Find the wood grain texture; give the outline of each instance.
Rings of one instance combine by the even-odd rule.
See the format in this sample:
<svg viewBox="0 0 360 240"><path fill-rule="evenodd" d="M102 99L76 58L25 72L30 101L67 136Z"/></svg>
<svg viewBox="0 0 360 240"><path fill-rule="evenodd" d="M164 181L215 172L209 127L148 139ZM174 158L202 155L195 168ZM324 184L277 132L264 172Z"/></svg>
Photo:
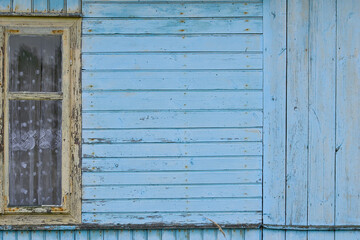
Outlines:
<svg viewBox="0 0 360 240"><path fill-rule="evenodd" d="M349 2L338 1L337 4L337 91L336 100L336 145L337 149L336 158L336 210L335 223L338 225L346 224L355 225L360 225L360 213L358 210L360 207L360 185L356 183L360 181L360 163L357 156L360 154L360 127L359 123L360 119L360 114L358 110L360 107L360 97L359 93L360 89L360 58L359 54L360 48L360 33L356 27L360 20L360 1L347 1ZM350 237L347 239L357 239L359 236L354 237Z"/></svg>
<svg viewBox="0 0 360 240"><path fill-rule="evenodd" d="M264 2L264 85L264 94L263 98L264 104L264 115L263 119L264 125L263 137L264 153L264 165L263 202L264 206L263 213L263 222L266 224L285 224L285 160L286 138L286 41L286 1L282 0L273 0ZM274 233L269 231L270 236Z"/></svg>
<svg viewBox="0 0 360 240"><path fill-rule="evenodd" d="M286 198L286 224L307 225L308 187L308 140L309 136L308 129L308 110L309 64L309 44L308 40L309 36L309 30L308 26L309 20L309 0L302 1L290 0L288 3L288 42L287 40L288 48L287 81L287 163L286 167L287 171Z"/></svg>
<svg viewBox="0 0 360 240"><path fill-rule="evenodd" d="M220 18L229 17L242 17L251 16L262 17L262 3L245 3L241 2L223 3L210 2L196 3L174 3L170 4L166 3L150 3L130 4L115 2L103 2L89 3L85 2L83 6L83 14L88 17L94 17L98 18L105 17L139 18L152 17L159 17L163 18L172 17L222 17Z"/></svg>
<svg viewBox="0 0 360 240"><path fill-rule="evenodd" d="M309 122L308 179L308 225L333 225L335 222L335 153L335 114L336 68L335 64L336 52L336 1L327 1L321 1L311 2L310 6L310 15L309 52L310 56L309 75L309 107L308 112ZM309 233L309 238L314 239L320 239L321 234L315 235Z"/></svg>

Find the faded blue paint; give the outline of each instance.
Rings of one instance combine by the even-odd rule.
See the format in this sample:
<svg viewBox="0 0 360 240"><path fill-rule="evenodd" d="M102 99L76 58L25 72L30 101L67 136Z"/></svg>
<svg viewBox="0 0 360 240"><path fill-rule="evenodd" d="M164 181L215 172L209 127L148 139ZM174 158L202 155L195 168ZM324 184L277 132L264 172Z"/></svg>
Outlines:
<svg viewBox="0 0 360 240"><path fill-rule="evenodd" d="M0 14L13 15L11 14L20 15L24 14L28 15L30 14L35 16L36 15L42 16L43 15L50 15L52 14L57 16L66 15L81 15L81 0L0 0Z"/></svg>
<svg viewBox="0 0 360 240"><path fill-rule="evenodd" d="M225 1L121 1L87 0L82 3L83 15L83 53L82 57L83 109L83 222L87 224L185 224L201 226L215 222L221 224L265 224L267 228L290 228L294 225L309 226L320 225L328 231L262 230L225 229L226 239L323 240L360 239L360 231L330 231L334 225L360 225L360 218L359 177L359 82L359 1L307 0ZM219 230L109 230L75 231L74 226L64 226L55 231L0 231L0 239L177 239L225 239ZM44 1L0 0L0 11L18 13L80 13L81 5L79 0Z"/></svg>
<svg viewBox="0 0 360 240"><path fill-rule="evenodd" d="M236 3L221 2L183 3L155 2L151 3L84 1L83 6L83 128L83 222L102 224L192 224L199 225L210 224L214 221L220 224L260 224L262 207L261 193L262 173L262 61L262 2Z"/></svg>

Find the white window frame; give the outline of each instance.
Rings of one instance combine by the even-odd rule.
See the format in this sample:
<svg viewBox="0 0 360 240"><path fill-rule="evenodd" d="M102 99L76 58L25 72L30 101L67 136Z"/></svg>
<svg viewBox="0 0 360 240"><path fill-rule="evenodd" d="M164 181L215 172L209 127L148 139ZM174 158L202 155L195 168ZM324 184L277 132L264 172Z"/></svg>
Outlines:
<svg viewBox="0 0 360 240"><path fill-rule="evenodd" d="M80 163L81 155L81 85L80 81L81 63L80 59L81 53L81 19L77 18L20 17L0 17L0 130L0 180L0 225L31 225L64 224L77 224L81 223L81 168ZM9 197L9 122L8 115L9 99L34 100L62 100L62 179L62 195L61 206L20 207L8 207ZM60 35L62 39L62 94L58 93L8 92L9 72L9 59L8 46L9 36L17 34L42 35Z"/></svg>

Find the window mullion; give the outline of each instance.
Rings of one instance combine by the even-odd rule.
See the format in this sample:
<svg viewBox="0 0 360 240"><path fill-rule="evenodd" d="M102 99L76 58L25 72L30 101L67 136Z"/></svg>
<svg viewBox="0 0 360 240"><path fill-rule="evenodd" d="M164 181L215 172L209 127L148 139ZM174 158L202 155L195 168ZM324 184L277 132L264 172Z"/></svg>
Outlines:
<svg viewBox="0 0 360 240"><path fill-rule="evenodd" d="M63 98L63 93L57 93L39 92L8 92L7 95L8 99L11 100L62 100Z"/></svg>

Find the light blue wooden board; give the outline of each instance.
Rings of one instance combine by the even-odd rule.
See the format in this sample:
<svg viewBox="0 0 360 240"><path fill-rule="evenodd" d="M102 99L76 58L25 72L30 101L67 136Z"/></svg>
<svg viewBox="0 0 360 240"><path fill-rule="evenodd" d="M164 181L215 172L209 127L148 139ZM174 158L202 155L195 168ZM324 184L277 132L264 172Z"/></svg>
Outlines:
<svg viewBox="0 0 360 240"><path fill-rule="evenodd" d="M359 55L360 43L360 33L358 28L360 20L360 1L354 0L349 1L337 1L337 88L336 117L337 121L336 132L336 146L338 149L336 156L336 210L335 223L338 225L360 225L360 184L356 184L360 181L360 163L359 159L360 153L360 93L360 59ZM347 237L342 239L360 239L359 235L353 237Z"/></svg>
<svg viewBox="0 0 360 240"><path fill-rule="evenodd" d="M141 34L145 33L158 34L186 34L193 33L197 34L216 33L262 33L262 19L250 18L245 19L241 18L229 19L190 19L182 20L168 19L164 19L136 19L138 20L130 19L102 19L98 20L88 19L84 19L83 24L83 34Z"/></svg>
<svg viewBox="0 0 360 240"><path fill-rule="evenodd" d="M36 238L37 235L36 232L24 231L18 231L17 234L17 240L29 240L36 239L35 237L34 239L34 234ZM30 237L32 234L32 238ZM46 233L42 233L45 234L46 236ZM54 238L54 239L58 240L55 238Z"/></svg>
<svg viewBox="0 0 360 240"><path fill-rule="evenodd" d="M310 37L309 42L310 46L309 93L309 138L308 193L308 225L333 225L335 214L335 135L335 116L336 68L335 64L336 52L336 0L320 0L318 1L312 1L310 5ZM309 239L331 239L330 236L327 238L320 234L314 236L309 232Z"/></svg>
<svg viewBox="0 0 360 240"><path fill-rule="evenodd" d="M116 71L98 72L91 72L85 71L82 73L83 87L84 90L179 90L183 89L194 90L209 90L230 89L234 90L241 89L262 89L262 71L219 71L207 70L205 71L178 71L174 72L154 71L143 71L139 72L133 71L128 71L120 72Z"/></svg>
<svg viewBox="0 0 360 240"><path fill-rule="evenodd" d="M121 0L115 0L111 2L115 2L119 3L128 2L133 2L140 3L138 2L145 3L151 3L155 2L156 3L163 2L167 3L168 2L179 2L179 0L160 0L162 1L156 0L125 0L127 1ZM254 2L255 3L261 3L264 1L260 0L238 0L235 2L248 3L246 4ZM110 0L84 0L81 2L86 3L103 2L107 2ZM208 0L205 2L229 2L229 0ZM194 0L183 0L180 2L194 2Z"/></svg>
<svg viewBox="0 0 360 240"><path fill-rule="evenodd" d="M81 2L83 1L79 0L67 0L67 13L81 13Z"/></svg>
<svg viewBox="0 0 360 240"><path fill-rule="evenodd" d="M47 12L48 8L48 1L46 0L33 0L33 5L34 11L35 13L40 12Z"/></svg>
<svg viewBox="0 0 360 240"><path fill-rule="evenodd" d="M83 55L82 58L83 69L88 70L134 70L167 69L262 69L262 55L258 53L252 54L239 53L235 54L211 53L152 53L124 54L120 53L116 54L99 54Z"/></svg>
<svg viewBox="0 0 360 240"><path fill-rule="evenodd" d="M96 53L104 52L108 53L113 52L142 52L157 51L155 52L178 51L182 52L189 51L262 51L262 38L261 34L225 34L221 35L139 35L85 35L83 38L83 42L82 49L84 53Z"/></svg>
<svg viewBox="0 0 360 240"><path fill-rule="evenodd" d="M134 143L139 142L144 143L148 142L150 143L161 142L165 143L178 142L216 142L261 141L262 139L262 128L232 128L228 129L224 128L205 128L203 129L142 129L120 130L84 130L82 133L83 143Z"/></svg>
<svg viewBox="0 0 360 240"><path fill-rule="evenodd" d="M333 231L309 231L307 240L335 240L335 232Z"/></svg>
<svg viewBox="0 0 360 240"><path fill-rule="evenodd" d="M261 169L262 165L261 157L203 157L181 158L135 158L83 158L83 162L82 167L83 171L170 171L193 170L225 170L248 169Z"/></svg>
<svg viewBox="0 0 360 240"><path fill-rule="evenodd" d="M150 110L154 109L158 110L187 109L199 109L203 110L210 109L262 109L262 91L243 91L239 92L235 91L219 91L215 92L211 91L205 92L160 92L156 91L152 92L117 92L113 91L111 92L87 92L83 93L83 110L89 110L93 111L98 110Z"/></svg>
<svg viewBox="0 0 360 240"><path fill-rule="evenodd" d="M153 213L164 212L173 212L177 213L186 212L226 212L249 211L261 211L261 198L253 199L248 199L234 198L230 199L222 198L213 198L211 199L147 199L121 200L83 200L82 205L82 211L90 213L106 212L111 213L144 213L149 212Z"/></svg>
<svg viewBox="0 0 360 240"><path fill-rule="evenodd" d="M160 143L129 144L83 144L82 149L83 157L156 157L161 157L204 156L239 156L244 155L255 156L262 155L262 142L240 142L238 143L199 143L195 144L171 143L164 144Z"/></svg>
<svg viewBox="0 0 360 240"><path fill-rule="evenodd" d="M245 236L244 240L261 240L262 238L262 230L258 229L246 229L244 230L233 230L232 233L232 237L236 236L236 239L242 239L241 233L244 232Z"/></svg>
<svg viewBox="0 0 360 240"><path fill-rule="evenodd" d="M88 186L97 185L95 186L106 185L142 185L146 184L151 185L169 185L176 184L174 185L195 184L234 184L257 183L261 183L262 179L262 175L260 170L245 170L241 171L232 171L194 172L137 172L133 173L115 172L83 172L83 185Z"/></svg>
<svg viewBox="0 0 360 240"><path fill-rule="evenodd" d="M27 13L31 12L32 8L31 10L31 0L13 0L13 12L25 12L23 13L27 12Z"/></svg>
<svg viewBox="0 0 360 240"><path fill-rule="evenodd" d="M10 12L11 2L11 0L0 0L0 12Z"/></svg>
<svg viewBox="0 0 360 240"><path fill-rule="evenodd" d="M104 230L103 233L104 238L102 239L106 240L104 239L109 240L117 240L118 238L118 230Z"/></svg>
<svg viewBox="0 0 360 240"><path fill-rule="evenodd" d="M213 213L205 212L203 213L159 213L139 214L141 213L134 214L112 213L83 213L82 216L83 223L111 224L145 224L150 222L153 224L199 224L200 227L203 224L209 225L212 222L207 219L211 219L219 224L257 224L261 222L261 212L250 212L220 213ZM164 240L169 240L163 236L163 237Z"/></svg>
<svg viewBox="0 0 360 240"><path fill-rule="evenodd" d="M144 111L142 112L105 112L83 113L83 128L87 129L128 128L178 128L199 127L203 128L210 127L262 127L262 115L261 111L220 111L194 112L190 111L186 112L156 112Z"/></svg>
<svg viewBox="0 0 360 240"><path fill-rule="evenodd" d="M50 12L63 12L64 10L64 1L67 1L65 0L50 0L49 4L50 2L49 8Z"/></svg>
<svg viewBox="0 0 360 240"><path fill-rule="evenodd" d="M134 3L129 4L116 2L86 3L83 4L83 13L85 17L109 18L110 17L133 18L158 17L223 17L232 17L255 16L262 17L262 3L243 3L239 2L225 3L218 3L214 2L210 3L202 2L204 3L163 3L149 4L145 3L133 4Z"/></svg>
<svg viewBox="0 0 360 240"><path fill-rule="evenodd" d="M264 129L263 133L264 155L264 163L263 208L263 222L266 224L285 224L285 177L286 173L285 169L286 155L285 157L286 141L286 45L286 0L273 0L264 2L264 99ZM277 232L267 232L268 236L277 235Z"/></svg>
<svg viewBox="0 0 360 240"><path fill-rule="evenodd" d="M15 231L4 231L3 234L3 240L16 240L17 236L17 232Z"/></svg>
<svg viewBox="0 0 360 240"><path fill-rule="evenodd" d="M86 200L97 199L142 199L157 198L161 199L192 198L212 198L216 197L233 198L261 198L261 184L232 184L224 185L219 184L215 185L170 185L148 186L87 186L83 187L83 193L82 198Z"/></svg>
<svg viewBox="0 0 360 240"><path fill-rule="evenodd" d="M287 5L288 9L288 36L287 45L288 49L287 62L287 167L286 206L286 224L307 225L308 175L308 164L309 114L308 92L309 82L309 57L308 53L309 45L308 39L309 33L308 23L309 17L309 0L300 1L294 0L290 0Z"/></svg>

